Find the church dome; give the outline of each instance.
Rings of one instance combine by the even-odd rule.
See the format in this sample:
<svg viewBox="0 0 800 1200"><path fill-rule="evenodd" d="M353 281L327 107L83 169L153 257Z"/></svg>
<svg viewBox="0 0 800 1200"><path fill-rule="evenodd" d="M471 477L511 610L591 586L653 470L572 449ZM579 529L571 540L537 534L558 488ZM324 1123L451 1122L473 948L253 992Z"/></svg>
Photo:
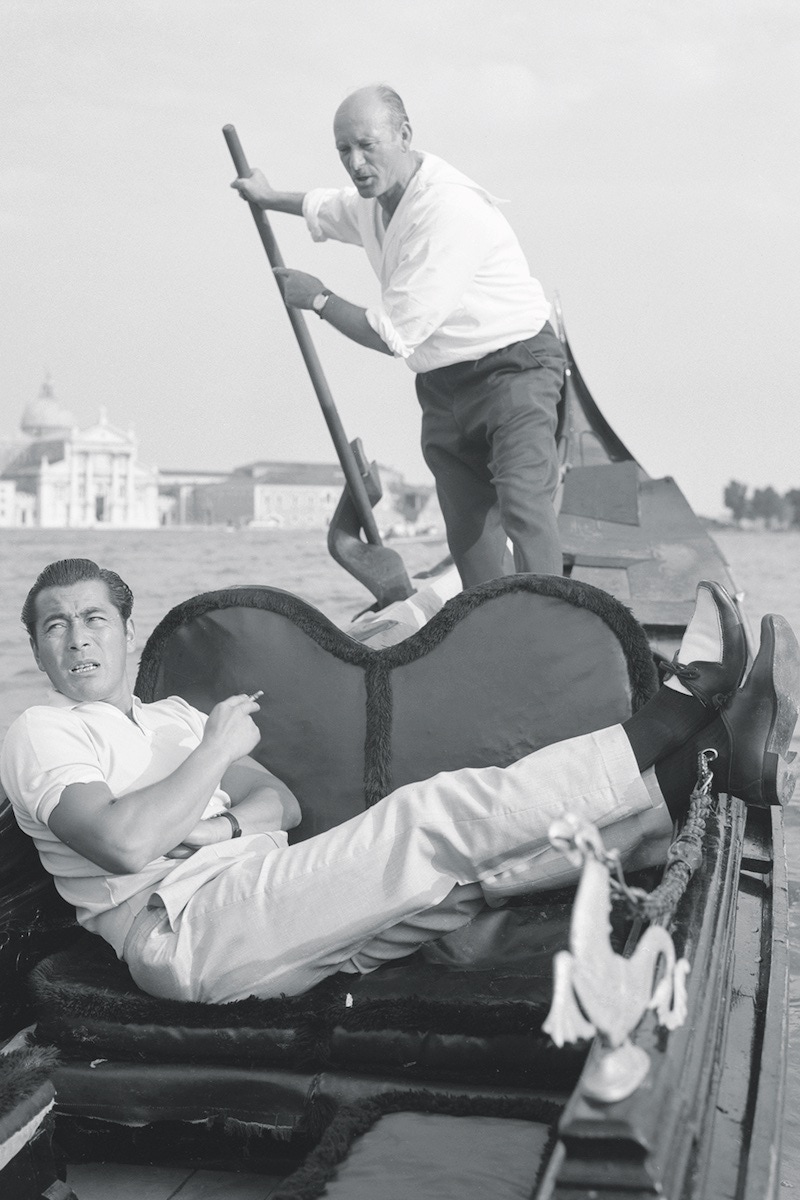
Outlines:
<svg viewBox="0 0 800 1200"><path fill-rule="evenodd" d="M38 397L26 405L21 422L21 428L24 433L35 438L50 438L69 435L75 423L73 415L55 398L49 375L43 383Z"/></svg>

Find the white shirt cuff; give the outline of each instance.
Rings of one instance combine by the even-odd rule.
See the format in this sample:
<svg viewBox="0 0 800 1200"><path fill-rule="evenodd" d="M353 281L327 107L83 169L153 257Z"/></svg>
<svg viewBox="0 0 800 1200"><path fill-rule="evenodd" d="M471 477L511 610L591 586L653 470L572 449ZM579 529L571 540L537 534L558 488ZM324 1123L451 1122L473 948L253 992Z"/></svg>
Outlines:
<svg viewBox="0 0 800 1200"><path fill-rule="evenodd" d="M326 197L331 193L332 189L318 188L305 193L302 204L302 214L305 220L312 239L317 243L328 239L320 224L319 219L319 211Z"/></svg>
<svg viewBox="0 0 800 1200"><path fill-rule="evenodd" d="M385 343L394 356L404 359L409 358L414 351L403 342L384 310L380 307L365 310L366 320L371 327Z"/></svg>

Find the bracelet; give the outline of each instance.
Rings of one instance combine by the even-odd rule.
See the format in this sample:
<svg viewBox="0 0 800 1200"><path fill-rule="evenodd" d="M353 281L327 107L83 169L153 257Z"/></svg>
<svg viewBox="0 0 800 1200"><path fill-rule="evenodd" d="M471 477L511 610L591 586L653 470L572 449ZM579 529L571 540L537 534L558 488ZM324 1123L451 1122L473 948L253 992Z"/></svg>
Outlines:
<svg viewBox="0 0 800 1200"><path fill-rule="evenodd" d="M227 808L226 810L216 815L226 819L230 822L232 830L231 840L242 836L242 829L237 819Z"/></svg>

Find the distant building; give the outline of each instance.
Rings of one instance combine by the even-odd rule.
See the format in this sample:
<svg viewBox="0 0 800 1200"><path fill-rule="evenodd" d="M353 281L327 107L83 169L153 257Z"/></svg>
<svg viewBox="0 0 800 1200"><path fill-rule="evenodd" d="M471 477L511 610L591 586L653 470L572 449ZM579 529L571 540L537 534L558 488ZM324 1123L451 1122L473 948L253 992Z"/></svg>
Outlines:
<svg viewBox="0 0 800 1200"><path fill-rule="evenodd" d="M0 527L39 526L49 528L151 528L178 525L225 525L294 530L327 530L345 487L344 472L339 464L259 460L228 471L157 469L139 463L136 436L110 425L102 408L97 424L79 430L72 415L55 396L49 378L43 383L39 396L25 407L21 423L22 437L0 442ZM442 527L433 487L406 485L400 472L382 466L379 472L384 495L373 511L380 530L389 536Z"/></svg>
<svg viewBox="0 0 800 1200"><path fill-rule="evenodd" d="M28 513L24 511L17 501L16 487L13 481L0 479L0 528L14 527L20 525L32 523Z"/></svg>
<svg viewBox="0 0 800 1200"><path fill-rule="evenodd" d="M188 505L189 519L197 523L247 525L252 527L296 529L325 529L329 523L344 486L344 473L338 465L312 463L259 461L238 468L221 480L196 486Z"/></svg>
<svg viewBox="0 0 800 1200"><path fill-rule="evenodd" d="M26 406L21 423L22 438L0 446L0 524L37 526L48 528L152 528L159 524L158 471L138 463L136 436L110 425L103 408L95 425L79 430L73 417L54 396L50 379L46 379L37 398Z"/></svg>
<svg viewBox="0 0 800 1200"><path fill-rule="evenodd" d="M162 472L162 480L177 480L170 486L183 486L186 490L182 497L180 521L202 524L226 524L259 528L300 529L327 529L346 485L344 473L339 464L275 461L258 461L238 468L225 477L206 481L198 479L193 488L189 487L187 471L185 482L179 484L180 472ZM382 466L379 471L384 495L374 510L379 527L408 529L432 495L433 487L408 487L397 471ZM441 524L441 516L434 502L433 522Z"/></svg>
<svg viewBox="0 0 800 1200"><path fill-rule="evenodd" d="M230 477L230 471L193 470L162 468L159 472L159 513L161 525L182 525L195 523L195 510L194 493L197 488L222 483Z"/></svg>

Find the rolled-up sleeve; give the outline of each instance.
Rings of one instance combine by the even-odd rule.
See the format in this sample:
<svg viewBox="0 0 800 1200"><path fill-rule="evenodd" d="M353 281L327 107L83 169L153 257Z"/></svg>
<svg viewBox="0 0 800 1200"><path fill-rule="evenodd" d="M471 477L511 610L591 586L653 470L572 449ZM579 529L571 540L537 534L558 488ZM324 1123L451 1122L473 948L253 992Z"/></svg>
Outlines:
<svg viewBox="0 0 800 1200"><path fill-rule="evenodd" d="M33 707L14 723L5 739L2 756L2 782L11 797L25 808L32 818L46 825L64 790L69 784L104 781L104 775L92 740L84 726L73 718L68 710Z"/></svg>
<svg viewBox="0 0 800 1200"><path fill-rule="evenodd" d="M306 193L303 200L302 213L313 240L318 242L330 239L358 245L363 244L358 222L358 196L355 189L333 189L317 188Z"/></svg>
<svg viewBox="0 0 800 1200"><path fill-rule="evenodd" d="M366 310L368 323L397 357L407 358L457 310L486 258L490 239L490 226L485 219L486 206L492 203L480 194L462 187L433 188L431 200L403 237L403 245L398 264L383 285L381 303Z"/></svg>

